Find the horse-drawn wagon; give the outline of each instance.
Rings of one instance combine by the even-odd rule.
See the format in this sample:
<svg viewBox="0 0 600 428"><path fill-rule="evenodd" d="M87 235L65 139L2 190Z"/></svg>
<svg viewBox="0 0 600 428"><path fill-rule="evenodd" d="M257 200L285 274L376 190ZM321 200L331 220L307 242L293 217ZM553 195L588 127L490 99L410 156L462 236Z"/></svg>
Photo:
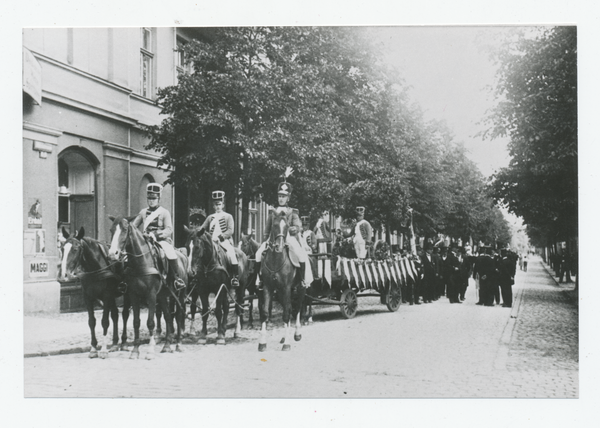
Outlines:
<svg viewBox="0 0 600 428"><path fill-rule="evenodd" d="M349 238L345 238L338 243L331 253L319 253L311 255L317 264L319 279L313 282L307 291L305 298L305 303L308 307L306 313L306 319L312 318L312 305L339 305L340 311L345 318L352 318L357 314L359 297L379 297L381 303L386 305L389 311L394 312L398 310L402 300L402 288L412 279L416 278L416 273L409 268L403 260L392 257L388 250L383 248L387 245L382 242L369 250L369 257L365 259L357 259L352 253Z"/></svg>

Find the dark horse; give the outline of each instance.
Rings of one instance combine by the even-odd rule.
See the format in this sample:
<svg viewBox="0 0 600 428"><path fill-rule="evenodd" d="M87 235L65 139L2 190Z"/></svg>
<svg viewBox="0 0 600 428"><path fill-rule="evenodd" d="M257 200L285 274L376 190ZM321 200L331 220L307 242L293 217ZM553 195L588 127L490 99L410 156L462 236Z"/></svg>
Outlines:
<svg viewBox="0 0 600 428"><path fill-rule="evenodd" d="M286 239L289 227L287 223L285 213L278 214L274 209L270 214L273 218L269 239L262 261L260 273L264 284L262 293L259 293L259 305L261 321L261 331L259 343L259 351L266 351L266 328L269 315L269 308L274 291L276 291L279 302L283 310L282 318L285 328L285 334L282 340L283 346L282 350L287 351L291 349L289 337L290 321L292 317L296 317L296 327L294 337L296 341L301 340L300 327L300 314L305 292L305 288L300 284L300 277L290 259Z"/></svg>
<svg viewBox="0 0 600 428"><path fill-rule="evenodd" d="M209 306L209 297L212 292L215 296L215 315L217 319L217 344L224 345L229 311L229 296L235 303L235 309L237 317L234 337L239 337L241 329L241 321L246 283L248 282L248 264L246 255L236 248L236 254L239 265L239 286L232 287L227 268L228 261L226 252L218 244L213 242L210 236L204 229L192 230L185 228L188 233L189 249L189 273L194 283L193 287L197 288L202 304L202 329L198 340L198 344L206 344L207 328L208 317L211 310Z"/></svg>
<svg viewBox="0 0 600 428"><path fill-rule="evenodd" d="M172 288L172 284L165 284L161 274L156 267L151 246L145 239L142 233L125 218L108 216L113 222L111 229L112 236L109 257L115 260L126 259L125 280L128 286L127 294L133 308L134 316L134 345L130 358L139 358L140 337L139 337L141 300L145 299L148 309L147 327L150 335L149 350L146 358L151 359L154 355L154 349L156 344L154 335L155 323L154 318L157 301L159 303L165 316L167 332L162 352L172 352L171 345L173 333L172 315L169 309L169 294L178 302L176 316L178 328L176 350L181 352L181 330L185 314L183 298L183 293L176 294ZM186 281L187 261L185 256L177 251L179 266L178 276Z"/></svg>
<svg viewBox="0 0 600 428"><path fill-rule="evenodd" d="M118 320L119 314L116 302L116 298L124 294L119 288L120 280L118 276L118 270L122 270L122 265L118 262L109 263L108 256L108 245L100 242L90 237L84 237L84 229L83 226L74 238L63 228L62 232L66 240L63 247L63 255L61 265L61 277L64 281L69 277L79 277L81 281L83 296L88 315L88 323L91 334L91 346L89 358L106 358L109 352L108 343L109 313L113 324L113 333L111 350L116 350L118 346ZM102 344L99 355L97 347L98 342L95 333L96 321L94 311L95 300L101 300L103 307L103 314L102 318L103 336ZM121 346L124 347L127 338L125 328Z"/></svg>
<svg viewBox="0 0 600 428"><path fill-rule="evenodd" d="M258 289L256 283L258 273L256 269L250 270L249 268L249 277L246 289L250 296L248 310L249 316L248 325L249 329L253 327L253 318L254 300L253 296L258 296ZM246 235L242 234L240 250L248 257L250 267L251 259L255 259L256 253L260 246L258 242L253 239L251 235ZM243 316L241 321L243 325Z"/></svg>

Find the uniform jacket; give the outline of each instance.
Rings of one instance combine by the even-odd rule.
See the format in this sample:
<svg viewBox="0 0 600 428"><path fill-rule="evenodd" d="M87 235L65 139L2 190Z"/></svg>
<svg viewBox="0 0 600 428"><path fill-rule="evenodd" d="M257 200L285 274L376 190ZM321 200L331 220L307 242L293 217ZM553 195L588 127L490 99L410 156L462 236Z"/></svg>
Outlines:
<svg viewBox="0 0 600 428"><path fill-rule="evenodd" d="M263 241L268 241L273 223L273 218L282 210L284 211L287 223L289 227L289 234L293 236L297 234L300 229L302 225L301 221L296 210L287 206L283 207L278 207L270 211L267 220L265 231L263 237Z"/></svg>
<svg viewBox="0 0 600 428"><path fill-rule="evenodd" d="M423 278L423 282L429 285L433 285L435 281L436 276L435 271L434 258L432 253L430 262L426 254L421 257L421 262Z"/></svg>
<svg viewBox="0 0 600 428"><path fill-rule="evenodd" d="M171 216L168 210L159 205L156 209L158 213L154 219L144 228L143 232L147 233L154 232L158 240L164 240L171 241L173 230ZM132 223L136 228L144 224L146 220L154 211L149 208L146 208L141 210L137 216Z"/></svg>
<svg viewBox="0 0 600 428"><path fill-rule="evenodd" d="M451 280L457 279L460 266L460 263L458 259L452 252L448 252L448 254L445 260L443 260L442 267L443 277L446 281Z"/></svg>
<svg viewBox="0 0 600 428"><path fill-rule="evenodd" d="M226 239L231 239L234 231L234 223L232 215L225 212L222 212L219 220L219 224L221 231L222 236ZM216 212L207 217L205 221L202 226L205 230L212 234L214 230L210 229L212 222L216 215Z"/></svg>
<svg viewBox="0 0 600 428"><path fill-rule="evenodd" d="M368 221L364 219L357 223L360 233L362 237L365 242L371 242L372 236L372 228L369 222Z"/></svg>
<svg viewBox="0 0 600 428"><path fill-rule="evenodd" d="M321 219L320 219L314 229L314 233L318 236L319 232L323 238L321 239L331 239L331 232L329 226L329 224Z"/></svg>

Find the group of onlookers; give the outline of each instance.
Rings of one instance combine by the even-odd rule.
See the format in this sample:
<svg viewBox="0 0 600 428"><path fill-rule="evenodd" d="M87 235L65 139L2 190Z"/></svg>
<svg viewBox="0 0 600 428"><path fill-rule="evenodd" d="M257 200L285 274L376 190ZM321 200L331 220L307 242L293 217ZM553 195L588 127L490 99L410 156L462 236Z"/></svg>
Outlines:
<svg viewBox="0 0 600 428"><path fill-rule="evenodd" d="M503 307L512 307L512 287L514 280L518 255L510 250L505 249L497 250L488 246L479 247L477 255L472 254L470 246L460 247L455 244L448 247L443 245L435 246L431 243L425 243L424 248L418 248L419 256L413 259L418 272L418 280L408 286L403 299L410 304L432 303L445 296L452 304L461 304L465 299L465 295L469 282L469 278L473 278L477 284L478 294L478 305L491 306L501 303Z"/></svg>

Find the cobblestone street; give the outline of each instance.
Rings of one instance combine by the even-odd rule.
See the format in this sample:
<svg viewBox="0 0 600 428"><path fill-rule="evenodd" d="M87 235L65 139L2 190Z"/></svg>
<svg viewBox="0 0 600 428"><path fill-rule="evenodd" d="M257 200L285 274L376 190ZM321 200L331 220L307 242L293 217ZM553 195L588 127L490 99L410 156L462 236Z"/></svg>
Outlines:
<svg viewBox="0 0 600 428"><path fill-rule="evenodd" d="M314 324L304 328L302 341L294 343L290 353L280 352L281 329L274 329L270 333L267 353L257 353L258 330L245 330L242 338L234 341L228 330L228 346L216 347L213 338L206 347L187 343L183 354L157 354L154 360L129 360L126 352L113 352L107 360L90 360L85 353L25 358L25 396L30 397L216 397L376 398L492 398L496 397L577 398L579 394L578 369L578 311L566 288L557 286L537 258L528 272L518 272L515 287L515 303L512 308L477 306L473 283L469 288L466 301L461 305L451 305L445 298L431 304L416 306L402 305L398 312L390 313L374 298L360 299L358 316L350 320L342 320L335 307L317 308ZM147 348L142 346L142 359Z"/></svg>

